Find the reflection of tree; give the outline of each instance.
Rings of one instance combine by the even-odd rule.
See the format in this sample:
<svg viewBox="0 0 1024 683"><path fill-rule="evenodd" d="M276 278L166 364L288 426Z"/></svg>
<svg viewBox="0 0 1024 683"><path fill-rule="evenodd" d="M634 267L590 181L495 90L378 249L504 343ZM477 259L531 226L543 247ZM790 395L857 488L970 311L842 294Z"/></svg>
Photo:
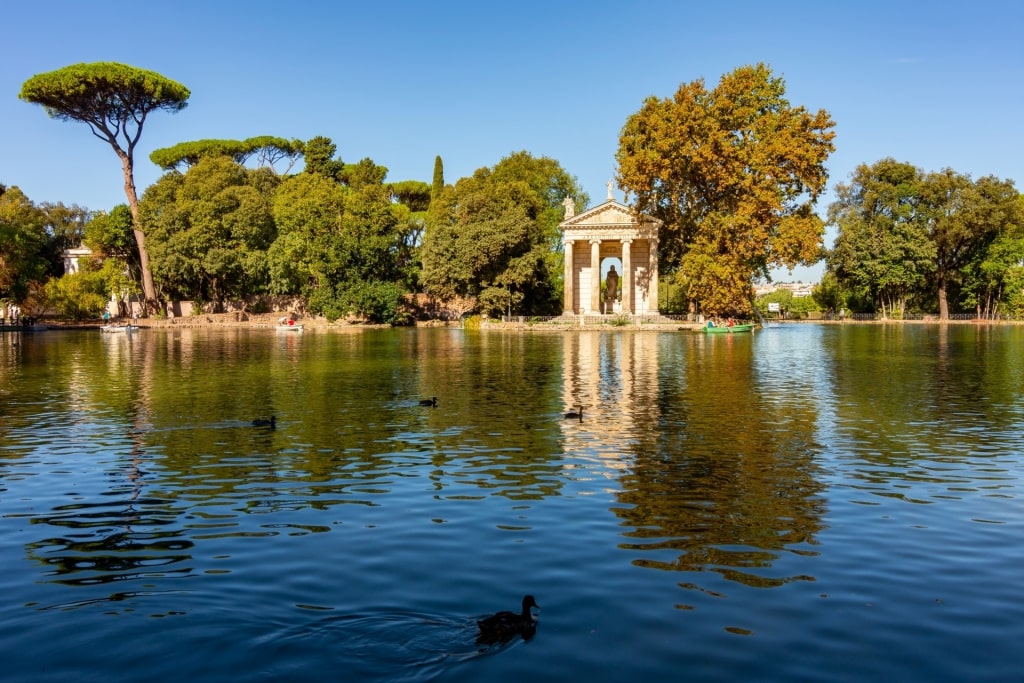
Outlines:
<svg viewBox="0 0 1024 683"><path fill-rule="evenodd" d="M754 367L753 337L693 337L686 338L684 377L663 377L645 420L650 423L633 450L633 466L623 477L617 512L633 530L625 534L632 540L622 546L640 552L637 565L684 571L715 571L730 579L756 587L773 586L801 577L773 577L767 572L782 551L807 552L798 546L812 544L822 525L824 506L814 458L818 450L813 437L816 426L816 410L811 392L786 394L785 406L772 405L778 389L770 385L780 379L768 369ZM679 373L680 364L672 362L665 367Z"/></svg>
<svg viewBox="0 0 1024 683"><path fill-rule="evenodd" d="M191 559L192 543L176 525L180 511L170 499L145 496L146 436L150 428L145 393L145 341L129 335L100 339L99 335L79 345L54 346L58 352L69 351L70 355L48 360L66 371L51 377L51 381L66 381L68 385L55 391L68 397L68 413L76 424L67 437L91 444L84 456L105 468L101 487L81 490L79 502L57 506L33 516L32 523L67 530L60 536L37 539L25 545L29 556L48 567L54 582L70 585L101 585L141 578L190 574L191 568L180 564ZM119 599L116 594L106 599Z"/></svg>
<svg viewBox="0 0 1024 683"><path fill-rule="evenodd" d="M277 337L272 345L225 331L222 338L185 330L176 339L169 338L146 392L155 424L147 437L150 448L161 452L161 483L174 495L194 500L237 501L239 509L258 514L302 507L323 509L343 504L378 505L382 495L409 485L428 461L437 496L449 496L470 488L476 498L485 490L514 499L536 499L556 492L561 485L556 459L537 455L557 452L557 430L538 395L557 368L550 341L518 335L486 335L467 344L461 332L446 330L377 330L358 333ZM277 414L279 425L275 431L249 429L250 417ZM418 397L439 395L440 408L420 408Z"/></svg>
<svg viewBox="0 0 1024 683"><path fill-rule="evenodd" d="M992 452L992 434L1014 432L1013 413L1004 407L1018 405L1024 369L1018 361L1019 344L1008 342L1007 329L983 325L893 325L845 326L835 335L836 357L832 370L834 391L844 399L836 404L837 437L842 448L861 464L850 472L864 490L888 497L899 497L911 502L922 502L934 495L935 484L961 485L956 468L933 465L938 462L958 463L979 453ZM1016 382L1005 374L1017 372Z"/></svg>
<svg viewBox="0 0 1024 683"><path fill-rule="evenodd" d="M559 345L558 339L514 334L485 334L468 345L460 342L453 346L451 337L417 335L414 340L428 345L414 351L413 356L424 361L418 376L425 389L443 378L445 396L443 421L459 427L452 430L431 430L429 440L434 470L431 475L439 495L456 496L460 490L472 491L472 496L479 497L485 491L515 500L537 500L558 493L563 484L556 440L559 435L557 421L552 420L552 412L559 413L560 405L554 380L560 372L556 357ZM439 416L429 413L426 419L437 426ZM551 400L545 400L544 392L551 392Z"/></svg>

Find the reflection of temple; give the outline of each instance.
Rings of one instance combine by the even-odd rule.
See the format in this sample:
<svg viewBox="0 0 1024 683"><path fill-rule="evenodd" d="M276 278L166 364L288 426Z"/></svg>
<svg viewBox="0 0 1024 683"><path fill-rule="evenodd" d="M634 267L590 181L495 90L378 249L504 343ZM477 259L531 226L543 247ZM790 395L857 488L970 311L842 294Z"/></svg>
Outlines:
<svg viewBox="0 0 1024 683"><path fill-rule="evenodd" d="M565 201L565 218L561 224L564 246L564 314L596 314L605 313L642 314L658 312L658 230L662 221L642 216L638 218L630 208L614 200L610 187L607 202L575 216L572 200ZM607 292L602 285L602 264L613 259L621 262L621 284L621 296L615 291Z"/></svg>
<svg viewBox="0 0 1024 683"><path fill-rule="evenodd" d="M659 335L646 332L620 332L582 331L577 334L566 334L563 341L563 401L566 406L583 405L586 425L600 425L599 429L587 429L586 448L595 450L603 457L611 457L618 468L627 465L626 459L630 454L622 450L658 421L659 363ZM576 435L570 420L563 423L571 439Z"/></svg>

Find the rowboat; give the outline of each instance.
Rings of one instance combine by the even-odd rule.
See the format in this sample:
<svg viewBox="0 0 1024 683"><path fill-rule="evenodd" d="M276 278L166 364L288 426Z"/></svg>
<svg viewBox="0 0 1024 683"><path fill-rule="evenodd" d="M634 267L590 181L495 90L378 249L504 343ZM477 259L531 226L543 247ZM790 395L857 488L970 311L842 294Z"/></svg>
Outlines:
<svg viewBox="0 0 1024 683"><path fill-rule="evenodd" d="M752 322L745 324L735 324L731 326L725 325L708 326L706 325L702 328L704 332L711 334L726 334L752 332L755 326Z"/></svg>
<svg viewBox="0 0 1024 683"><path fill-rule="evenodd" d="M279 324L275 326L276 331L291 332L303 332L303 325L299 324L287 325L289 324Z"/></svg>
<svg viewBox="0 0 1024 683"><path fill-rule="evenodd" d="M101 332L108 333L121 333L134 332L140 329L138 325L127 325L107 324L100 327Z"/></svg>

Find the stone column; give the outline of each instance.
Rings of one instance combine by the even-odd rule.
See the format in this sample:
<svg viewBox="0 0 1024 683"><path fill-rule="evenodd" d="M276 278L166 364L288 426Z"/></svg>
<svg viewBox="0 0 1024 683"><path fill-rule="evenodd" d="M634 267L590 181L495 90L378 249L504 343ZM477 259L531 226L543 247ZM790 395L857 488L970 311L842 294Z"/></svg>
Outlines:
<svg viewBox="0 0 1024 683"><path fill-rule="evenodd" d="M563 315L570 315L574 313L575 283L574 240L566 240L564 243L564 285L563 308Z"/></svg>
<svg viewBox="0 0 1024 683"><path fill-rule="evenodd" d="M658 245L657 238L652 238L649 242L649 262L648 266L650 275L649 302L648 308L656 313L659 311L659 301L658 280L659 276L658 269Z"/></svg>
<svg viewBox="0 0 1024 683"><path fill-rule="evenodd" d="M622 289L621 308L623 313L628 314L632 313L633 276L631 262L631 239L622 239Z"/></svg>
<svg viewBox="0 0 1024 683"><path fill-rule="evenodd" d="M590 309L592 313L601 314L601 284L600 261L600 248L601 240L590 240L591 248L591 304Z"/></svg>

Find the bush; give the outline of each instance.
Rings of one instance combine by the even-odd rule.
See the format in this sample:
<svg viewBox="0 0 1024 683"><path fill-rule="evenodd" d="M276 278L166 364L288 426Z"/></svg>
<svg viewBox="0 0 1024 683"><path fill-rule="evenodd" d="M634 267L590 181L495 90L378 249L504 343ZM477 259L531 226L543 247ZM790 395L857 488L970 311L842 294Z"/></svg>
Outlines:
<svg viewBox="0 0 1024 683"><path fill-rule="evenodd" d="M44 293L47 302L60 316L77 320L93 319L100 316L106 304L103 279L97 273L81 272L57 278L52 278L45 284Z"/></svg>

